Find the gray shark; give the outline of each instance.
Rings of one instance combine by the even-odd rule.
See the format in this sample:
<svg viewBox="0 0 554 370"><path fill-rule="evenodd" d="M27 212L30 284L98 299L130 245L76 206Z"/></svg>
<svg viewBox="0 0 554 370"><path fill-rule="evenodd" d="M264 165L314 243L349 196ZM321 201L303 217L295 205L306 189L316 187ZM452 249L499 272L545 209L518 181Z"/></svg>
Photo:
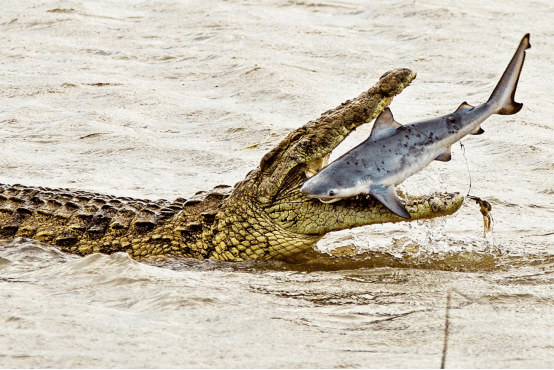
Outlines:
<svg viewBox="0 0 554 370"><path fill-rule="evenodd" d="M526 34L521 41L518 48L488 101L475 107L463 102L455 112L440 117L404 125L395 121L390 109L386 108L377 118L369 138L333 162L305 182L300 190L306 196L319 199L326 203L361 194L371 194L391 211L400 217L408 219L411 217L397 195L395 186L424 168L434 160L447 161L451 160L451 145L469 134L477 135L485 132L480 128L481 123L493 114L510 115L519 112L523 105L514 101L514 97L525 56L525 50L531 47L529 41L530 35Z"/></svg>

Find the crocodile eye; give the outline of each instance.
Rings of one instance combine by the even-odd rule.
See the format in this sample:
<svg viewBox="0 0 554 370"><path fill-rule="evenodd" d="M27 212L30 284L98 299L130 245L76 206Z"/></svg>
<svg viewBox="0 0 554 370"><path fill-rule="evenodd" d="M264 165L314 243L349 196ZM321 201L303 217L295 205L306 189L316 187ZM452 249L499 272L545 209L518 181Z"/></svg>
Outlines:
<svg viewBox="0 0 554 370"><path fill-rule="evenodd" d="M336 193L332 190L328 192L329 197L330 196L334 196L335 194Z"/></svg>
<svg viewBox="0 0 554 370"><path fill-rule="evenodd" d="M452 115L450 115L447 117L447 121L450 123L452 123L456 122L456 117Z"/></svg>

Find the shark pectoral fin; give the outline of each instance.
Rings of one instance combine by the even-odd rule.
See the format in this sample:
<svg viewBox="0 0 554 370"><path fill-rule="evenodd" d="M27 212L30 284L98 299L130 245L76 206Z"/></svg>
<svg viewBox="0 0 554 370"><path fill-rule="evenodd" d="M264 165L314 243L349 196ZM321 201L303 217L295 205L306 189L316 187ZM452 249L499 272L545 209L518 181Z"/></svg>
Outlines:
<svg viewBox="0 0 554 370"><path fill-rule="evenodd" d="M450 161L451 159L451 146L450 146L446 148L444 152L435 158L435 160L446 162Z"/></svg>
<svg viewBox="0 0 554 370"><path fill-rule="evenodd" d="M477 128L477 129L470 133L473 135L480 135L484 133L485 131L480 127Z"/></svg>
<svg viewBox="0 0 554 370"><path fill-rule="evenodd" d="M472 110L474 107L466 102L464 102L455 110L458 111L463 110L468 111Z"/></svg>
<svg viewBox="0 0 554 370"><path fill-rule="evenodd" d="M375 141L388 137L394 134L397 128L403 126L394 120L392 113L388 107L386 107L377 118L372 129L372 131L368 139Z"/></svg>
<svg viewBox="0 0 554 370"><path fill-rule="evenodd" d="M388 186L371 186L369 193L382 203L382 204L392 212L402 218L411 219L411 217L402 203L396 192L394 185Z"/></svg>

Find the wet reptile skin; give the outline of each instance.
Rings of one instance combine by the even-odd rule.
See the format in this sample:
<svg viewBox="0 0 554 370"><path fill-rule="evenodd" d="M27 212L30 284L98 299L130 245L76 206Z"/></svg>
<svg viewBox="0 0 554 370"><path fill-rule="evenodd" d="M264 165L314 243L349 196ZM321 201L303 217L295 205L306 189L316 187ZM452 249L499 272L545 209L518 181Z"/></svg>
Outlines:
<svg viewBox="0 0 554 370"><path fill-rule="evenodd" d="M219 186L208 192L201 192L187 200L179 198L172 202L164 200L153 201L109 196L81 191L0 184L0 239L29 238L57 246L64 252L79 254L126 252L135 259L169 256L236 261L256 259L287 258L311 249L326 233L376 223L406 221L392 213L371 197L344 200L329 204L305 197L298 190L306 178L306 174L317 171L333 149L355 128L374 119L415 77L415 73L407 69L397 69L384 74L376 85L356 98L343 104L291 133L262 159L259 166L233 187ZM458 194L438 194L427 197L408 197L406 207L413 220L426 219L452 214L460 208L464 198Z"/></svg>

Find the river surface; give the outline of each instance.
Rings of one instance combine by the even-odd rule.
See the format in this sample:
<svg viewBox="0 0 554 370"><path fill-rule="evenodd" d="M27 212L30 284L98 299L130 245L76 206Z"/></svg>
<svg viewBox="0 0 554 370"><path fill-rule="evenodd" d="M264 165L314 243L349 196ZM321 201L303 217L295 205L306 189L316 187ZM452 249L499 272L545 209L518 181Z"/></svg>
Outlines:
<svg viewBox="0 0 554 370"><path fill-rule="evenodd" d="M335 260L296 265L273 262L226 263L190 260L168 261L154 265L132 261L126 254L74 256L31 240L0 241L0 367L155 368L198 367L260 368L425 367L554 367L554 99L554 3L547 0L527 1L503 0L454 2L434 0L352 1L287 1L3 0L0 23L0 183L69 188L151 199L185 197L220 184L234 184L259 164L261 157L291 131L371 87L385 71L403 66L418 71L418 77L390 106L397 122L406 123L452 112L464 101L476 105L487 100L525 32L532 37L515 99L525 106L516 116L493 116L483 124L485 134L463 139L464 149L454 144L452 162L436 162L401 185L409 193L426 194L443 190L469 192L492 205L493 230L486 233L478 204L469 199L457 214L440 220L364 227L328 235L318 245L319 250L337 256ZM368 137L370 123L354 132L333 154L334 158Z"/></svg>

